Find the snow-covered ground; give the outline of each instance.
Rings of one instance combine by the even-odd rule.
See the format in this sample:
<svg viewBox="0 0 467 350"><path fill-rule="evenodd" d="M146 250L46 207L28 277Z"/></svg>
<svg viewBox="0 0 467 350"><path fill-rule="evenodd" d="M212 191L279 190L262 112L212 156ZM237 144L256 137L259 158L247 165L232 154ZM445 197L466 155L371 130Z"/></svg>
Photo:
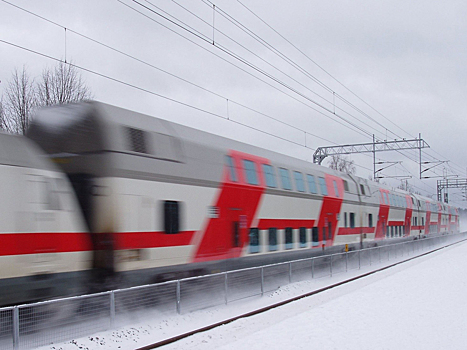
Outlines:
<svg viewBox="0 0 467 350"><path fill-rule="evenodd" d="M311 349L456 349L467 349L467 242L456 245L316 295L303 299L255 316L239 320L207 332L200 333L167 346L162 349ZM134 349L222 319L312 290L364 271L356 271L338 276L288 285L265 297L183 315L171 315L156 320L141 320L131 326L41 348L58 350L85 349Z"/></svg>

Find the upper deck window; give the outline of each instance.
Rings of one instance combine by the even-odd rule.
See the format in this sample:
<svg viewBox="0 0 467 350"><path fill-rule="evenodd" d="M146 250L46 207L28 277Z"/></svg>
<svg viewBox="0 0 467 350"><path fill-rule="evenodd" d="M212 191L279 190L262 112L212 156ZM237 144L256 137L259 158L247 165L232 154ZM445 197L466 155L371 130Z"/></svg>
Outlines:
<svg viewBox="0 0 467 350"><path fill-rule="evenodd" d="M344 190L345 192L349 192L349 186L347 181L345 180L343 180Z"/></svg>
<svg viewBox="0 0 467 350"><path fill-rule="evenodd" d="M361 193L362 195L366 195L364 186L362 185L364 184L360 184Z"/></svg>
<svg viewBox="0 0 467 350"><path fill-rule="evenodd" d="M135 152L148 154L146 138L146 134L147 133L142 130L130 127L126 127L128 138L130 149L131 151Z"/></svg>
<svg viewBox="0 0 467 350"><path fill-rule="evenodd" d="M268 187L275 188L277 187L275 173L274 174L274 169L271 165L263 164L263 171L265 175L266 185Z"/></svg>
<svg viewBox="0 0 467 350"><path fill-rule="evenodd" d="M297 190L297 191L301 192L305 192L305 187L303 179L303 175L301 172L295 171L294 172L294 177Z"/></svg>
<svg viewBox="0 0 467 350"><path fill-rule="evenodd" d="M281 178L282 188L286 190L292 190L292 187L288 170L284 168L279 168L279 170Z"/></svg>
<svg viewBox="0 0 467 350"><path fill-rule="evenodd" d="M339 193L337 183L334 179L333 181L333 184L335 192L336 197L339 197Z"/></svg>
<svg viewBox="0 0 467 350"><path fill-rule="evenodd" d="M237 178L235 169L233 161L233 158L230 156L226 156L226 164L229 170L230 180L234 182L237 182Z"/></svg>
<svg viewBox="0 0 467 350"><path fill-rule="evenodd" d="M328 193L325 179L322 177L318 177L318 179L322 195L328 195Z"/></svg>
<svg viewBox="0 0 467 350"><path fill-rule="evenodd" d="M317 194L317 189L316 185L315 178L313 175L307 174L307 180L309 191L310 193Z"/></svg>
<svg viewBox="0 0 467 350"><path fill-rule="evenodd" d="M259 184L257 174L255 167L255 163L251 161L247 160L243 160L243 163L247 181L247 183L253 185L257 185Z"/></svg>

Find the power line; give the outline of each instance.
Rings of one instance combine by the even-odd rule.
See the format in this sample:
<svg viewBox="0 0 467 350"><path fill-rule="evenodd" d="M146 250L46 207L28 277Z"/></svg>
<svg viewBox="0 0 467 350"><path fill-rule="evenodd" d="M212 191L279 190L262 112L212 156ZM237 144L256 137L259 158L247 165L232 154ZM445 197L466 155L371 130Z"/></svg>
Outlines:
<svg viewBox="0 0 467 350"><path fill-rule="evenodd" d="M305 75L306 76L339 99L343 102L381 127L385 130L390 130L359 108L350 102L311 74L306 70L268 42L255 33L239 21L217 6L217 11L221 13L224 17L244 32L264 46ZM214 4L209 0L200 0L208 6L211 6L207 3ZM353 117L368 126L370 126L361 120L355 117ZM332 102L319 95L318 96L326 100L327 102L332 103ZM400 136L391 131L392 134L400 138ZM194 15L191 11L182 6L186 10ZM209 25L205 20L199 19ZM171 0L177 4L178 4L175 0ZM200 17L195 15L198 19ZM338 108L343 111L345 110ZM337 108L334 103L335 108Z"/></svg>
<svg viewBox="0 0 467 350"><path fill-rule="evenodd" d="M347 87L341 82L311 58L299 48L284 36L270 25L264 20L249 8L239 0L236 1L245 8L249 12L263 23L279 36L293 47L311 62L314 64L325 73L345 89L348 91L362 102L384 118L405 133L405 134L410 135L410 133L406 131L396 124L373 107Z"/></svg>
<svg viewBox="0 0 467 350"><path fill-rule="evenodd" d="M135 3L153 13L161 17L174 24L178 27L184 30L220 50L226 54L237 60L263 75L296 94L308 101L316 105L325 111L335 116L343 121L348 124L359 130L364 136L365 133L367 137L372 136L372 133L369 132L326 107L313 100L299 91L275 77L251 63L245 59L241 57L229 50L223 47L216 44L212 44L201 36L195 32L194 32L189 29L184 27L178 23L137 1L138 0L131 0ZM335 121L337 121L329 116L330 115L323 114L327 117ZM129 6L121 2L121 0L116 0L119 2L127 6ZM140 14L142 12L136 11ZM273 85L267 84L271 86Z"/></svg>
<svg viewBox="0 0 467 350"><path fill-rule="evenodd" d="M136 58L123 52L113 48L105 44L99 42L94 39L85 36L81 34L68 29L69 31L88 39L92 41L100 44L110 49L132 58L153 68L163 71L159 68L146 62ZM238 105L251 110L255 112L263 115L276 121L289 126L305 133L305 139L307 134L316 137L323 139L320 137L307 132L303 129L297 128L276 118L270 117L263 113L250 108L246 106L231 100L228 101L232 102L238 104ZM164 72L166 73L213 94L224 99L225 97L182 78L165 71ZM291 141L263 131L258 129L257 131L262 132L271 136L279 138L297 145L304 146L299 143ZM51 23L61 27L67 29L67 28L45 18L35 14L29 11L22 9L23 10L47 21ZM193 107L201 111L212 114L213 113L190 105L186 104L188 106ZM245 124L241 123L237 121L232 121L241 125L252 128L253 130L257 130L256 129ZM142 90L156 95L160 97L167 98L163 96L143 89ZM8 2L4 0L2 1L18 8L19 7ZM226 119L222 116L214 113L213 115ZM131 84L126 84L125 82L121 82L131 87ZM87 70L85 69L74 65L80 69ZM173 100L175 102L179 102L181 101ZM330 141L325 139L324 139L329 142L334 143ZM362 167L363 168L369 170L368 168ZM317 112L322 114L321 112L317 111ZM311 149L313 148L307 147L305 147ZM133 87L140 88L135 86Z"/></svg>
<svg viewBox="0 0 467 350"><path fill-rule="evenodd" d="M5 0L0 0L18 9L28 13L45 21L59 27L88 40L136 61L182 81L225 100L234 104L282 124L301 132L328 142L335 143L325 138L321 137L306 130L297 127L291 124L271 116L239 102L228 98L198 84L192 82L179 76L136 57L113 47L109 45L71 29L37 14L28 10L11 3Z"/></svg>

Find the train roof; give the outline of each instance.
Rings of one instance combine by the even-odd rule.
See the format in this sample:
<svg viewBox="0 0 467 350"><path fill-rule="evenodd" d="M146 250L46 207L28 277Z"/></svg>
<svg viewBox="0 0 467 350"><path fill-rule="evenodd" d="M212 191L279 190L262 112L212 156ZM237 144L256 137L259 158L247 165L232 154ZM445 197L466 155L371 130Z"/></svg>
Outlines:
<svg viewBox="0 0 467 350"><path fill-rule="evenodd" d="M340 176L344 175L331 169L322 167L315 164L247 144L158 118L131 111L95 101L82 103L62 105L43 108L36 113L28 131L27 136L37 141L48 154L59 155L64 153L69 155L108 151L119 153L146 153L157 158L183 162L191 145L205 146L209 148L225 151L232 149L273 160L279 164L291 167L312 169L316 172L326 172Z"/></svg>
<svg viewBox="0 0 467 350"><path fill-rule="evenodd" d="M84 102L47 107L39 110L30 125L27 136L38 142L45 151L52 156L101 153L109 151L115 154L137 155L141 156L144 152L146 157L183 163L189 158L203 159L208 161L211 155L225 154L230 150L242 152L269 159L276 165L317 174L327 173L349 180L349 184L354 190L350 192L356 193L360 190L354 186L365 185L370 187L371 194L381 188L427 201L433 201L428 198L402 191L355 176L338 172L332 169L258 147L247 144L158 118L95 101ZM219 174L213 174L208 170L198 170L198 176L213 180ZM136 163L121 161L117 167L124 168L131 168Z"/></svg>
<svg viewBox="0 0 467 350"><path fill-rule="evenodd" d="M0 165L14 166L30 168L35 168L49 170L58 170L49 162L44 153L34 142L22 136L0 132Z"/></svg>
<svg viewBox="0 0 467 350"><path fill-rule="evenodd" d="M289 163L295 160L301 163L305 161L216 135L155 117L150 116L128 110L96 101L82 103L62 105L43 108L36 113L27 135L34 139L41 138L40 144L48 154L58 154L65 150L71 154L78 153L104 151L126 152L131 151L132 146L139 147L148 132L161 138L166 135L173 141L180 141L224 149L234 149L241 152L250 153L266 158L272 158L282 163ZM152 148L146 151L157 156L158 152L167 151L156 148L153 140L146 139L146 147ZM172 157L183 157L184 153L183 145L178 145L178 154ZM324 168L306 161L309 166L319 169ZM137 133L141 130L145 133ZM331 173L335 171L328 169Z"/></svg>

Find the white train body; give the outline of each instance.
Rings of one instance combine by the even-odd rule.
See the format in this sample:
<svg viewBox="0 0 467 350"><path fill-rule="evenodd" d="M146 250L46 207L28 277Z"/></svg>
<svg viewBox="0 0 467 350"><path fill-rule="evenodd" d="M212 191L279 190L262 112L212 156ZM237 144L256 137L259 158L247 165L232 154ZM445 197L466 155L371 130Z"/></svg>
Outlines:
<svg viewBox="0 0 467 350"><path fill-rule="evenodd" d="M69 273L91 269L96 283L117 275L125 286L150 282L190 273L208 272L313 255L328 251L341 251L346 244L355 247L386 243L390 241L417 238L431 234L457 232L459 228L458 214L455 208L417 195L390 189L373 182L303 161L155 118L96 102L53 107L37 114L27 136L37 142L62 169L71 181L83 215L83 220L76 213L76 201L69 195L72 210L50 210L35 214L40 206L32 194L15 198L20 206L30 202L29 214L53 218L53 222L40 220L23 229L14 226L16 212L2 211L3 233L18 236L23 232L87 233L87 241L66 246L66 252L59 244L48 248L61 261L48 269L38 270L38 274ZM32 275L30 264L21 264L10 270L2 265L0 279ZM3 262L13 256L21 262L35 257L45 260L49 252L38 253L25 250L9 256L0 255ZM62 174L56 171L41 172L37 169L37 176L63 178ZM17 175L11 170L10 178L24 177L24 182L34 187L27 174Z"/></svg>
<svg viewBox="0 0 467 350"><path fill-rule="evenodd" d="M0 305L8 303L39 298L43 295L59 295L63 293L62 284L54 286L56 274L69 273L69 277L90 269L91 253L90 244L86 244L89 235L83 221L80 209L72 189L64 173L58 170L32 142L22 137L0 133L0 211L0 291ZM74 291L80 286L72 279L68 279L67 288ZM76 250L70 246L71 241L79 245Z"/></svg>

